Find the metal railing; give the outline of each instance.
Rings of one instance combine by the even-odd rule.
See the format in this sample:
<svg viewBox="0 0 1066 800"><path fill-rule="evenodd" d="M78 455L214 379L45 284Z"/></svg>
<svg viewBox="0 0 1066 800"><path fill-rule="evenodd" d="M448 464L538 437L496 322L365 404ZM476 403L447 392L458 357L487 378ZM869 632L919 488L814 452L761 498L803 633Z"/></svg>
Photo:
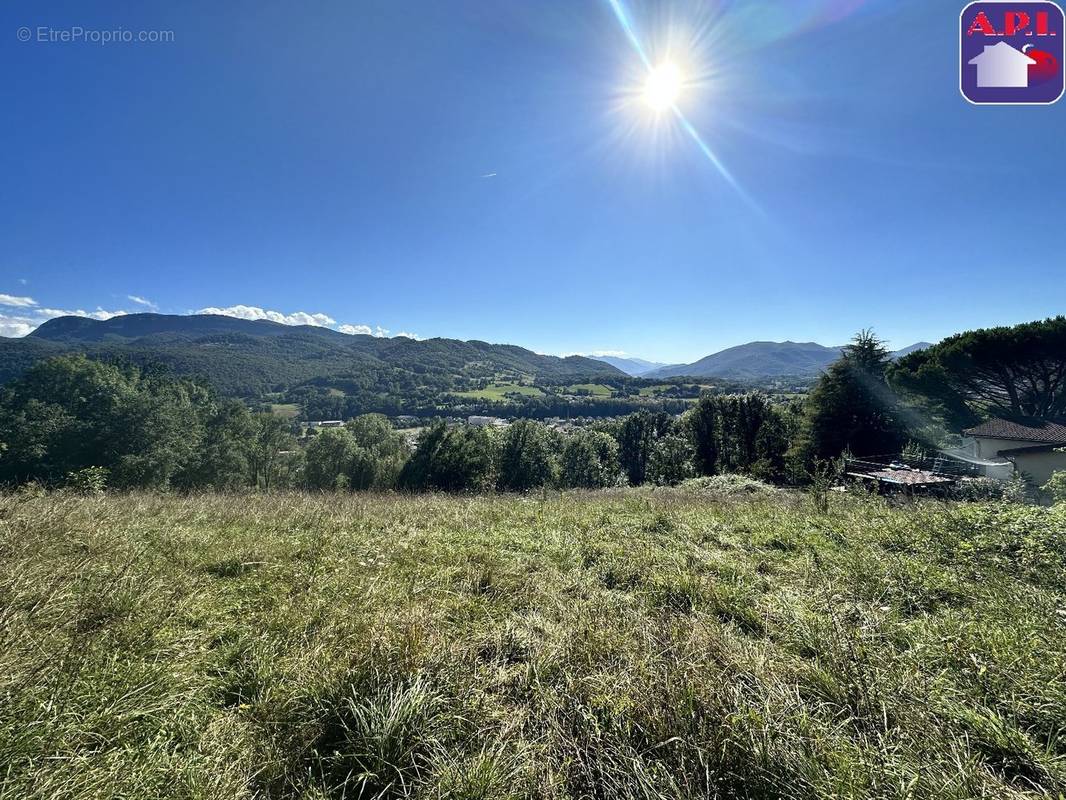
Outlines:
<svg viewBox="0 0 1066 800"><path fill-rule="evenodd" d="M844 473L865 474L894 469L923 471L939 477L961 478L968 477L979 477L982 473L979 466L942 454L934 456L917 456L900 453L887 455L865 456L861 459L848 456L844 456Z"/></svg>

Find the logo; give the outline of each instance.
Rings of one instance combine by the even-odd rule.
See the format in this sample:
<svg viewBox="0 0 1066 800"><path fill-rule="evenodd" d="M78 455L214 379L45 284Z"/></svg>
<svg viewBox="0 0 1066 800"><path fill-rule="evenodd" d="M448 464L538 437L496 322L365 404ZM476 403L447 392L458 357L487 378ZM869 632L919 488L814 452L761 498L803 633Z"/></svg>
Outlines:
<svg viewBox="0 0 1066 800"><path fill-rule="evenodd" d="M1066 89L1064 66L1066 59L1066 15L1055 2L1012 2L1008 0L969 3L960 16L960 88L964 97L973 104L1051 104L1060 99Z"/></svg>

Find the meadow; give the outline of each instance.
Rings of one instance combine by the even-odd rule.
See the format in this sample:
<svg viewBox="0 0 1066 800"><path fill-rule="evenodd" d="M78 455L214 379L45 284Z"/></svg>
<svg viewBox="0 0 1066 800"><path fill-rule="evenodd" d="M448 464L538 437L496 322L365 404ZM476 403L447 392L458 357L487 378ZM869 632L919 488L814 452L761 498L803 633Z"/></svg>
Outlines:
<svg viewBox="0 0 1066 800"><path fill-rule="evenodd" d="M528 385L511 383L491 383L484 389L456 392L451 392L456 397L467 399L503 402L515 395L526 397L541 397L545 394L540 388Z"/></svg>
<svg viewBox="0 0 1066 800"><path fill-rule="evenodd" d="M712 479L701 490L649 489L470 497L292 493L225 495L17 493L0 496L0 798L1057 798L1066 788L1066 508L935 502L895 503L874 497L835 495L824 512L805 495L753 487L751 493Z"/></svg>

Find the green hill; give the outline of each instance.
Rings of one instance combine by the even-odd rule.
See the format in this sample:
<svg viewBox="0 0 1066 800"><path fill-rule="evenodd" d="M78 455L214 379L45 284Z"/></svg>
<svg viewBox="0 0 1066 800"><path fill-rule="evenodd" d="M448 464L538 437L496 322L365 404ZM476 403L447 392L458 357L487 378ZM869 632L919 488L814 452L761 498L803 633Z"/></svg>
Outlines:
<svg viewBox="0 0 1066 800"><path fill-rule="evenodd" d="M259 396L311 382L342 381L385 394L426 389L439 392L456 388L463 379L527 377L543 379L583 379L623 374L616 368L590 358L544 356L516 346L438 338L425 340L351 335L324 328L308 326L288 326L268 321L251 321L216 315L189 315L133 314L100 321L71 316L49 320L24 339L0 339L0 382L12 379L38 359L73 350L93 357L123 359L139 364L162 364L180 374L201 376L225 393L242 396Z"/></svg>

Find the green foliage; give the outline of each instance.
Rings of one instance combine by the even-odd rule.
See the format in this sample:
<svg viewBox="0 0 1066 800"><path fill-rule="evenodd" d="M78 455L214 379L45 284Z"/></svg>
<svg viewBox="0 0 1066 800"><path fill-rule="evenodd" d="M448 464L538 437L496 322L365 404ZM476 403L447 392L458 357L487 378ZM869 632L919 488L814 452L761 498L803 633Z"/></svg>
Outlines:
<svg viewBox="0 0 1066 800"><path fill-rule="evenodd" d="M956 431L990 416L1026 417L1053 419L1066 418L1066 315L1014 326L975 330L949 337L938 344L903 357L889 370L892 383L923 401Z"/></svg>
<svg viewBox="0 0 1066 800"><path fill-rule="evenodd" d="M407 448L403 439L392 427L388 420L380 415L365 415L351 420L342 428L322 429L307 446L304 459L304 476L307 487L314 489L359 490L395 488L406 457Z"/></svg>
<svg viewBox="0 0 1066 800"><path fill-rule="evenodd" d="M812 506L817 513L824 514L828 512L830 507L830 492L840 476L840 471L835 463L830 460L815 459L808 475L807 493L810 498Z"/></svg>
<svg viewBox="0 0 1066 800"><path fill-rule="evenodd" d="M951 494L955 499L966 501L981 501L1004 500L1007 493L1007 486L1005 482L995 479L983 477L968 479L960 483Z"/></svg>
<svg viewBox="0 0 1066 800"><path fill-rule="evenodd" d="M66 488L77 493L89 495L96 494L102 494L106 488L109 475L109 471L102 467L87 467L68 473L65 483Z"/></svg>
<svg viewBox="0 0 1066 800"><path fill-rule="evenodd" d="M367 414L349 420L344 428L351 433L362 453L351 475L351 489L383 489L395 487L408 454L408 447L402 435L396 432L387 418L379 414Z"/></svg>
<svg viewBox="0 0 1066 800"><path fill-rule="evenodd" d="M560 482L563 487L592 489L612 486L618 483L620 472L618 457L618 444L614 438L605 432L590 430L580 430L567 436L562 450L560 474Z"/></svg>
<svg viewBox="0 0 1066 800"><path fill-rule="evenodd" d="M257 414L252 417L248 439L245 443L249 485L266 490L302 485L303 453L298 450L288 422L281 417L271 414Z"/></svg>
<svg viewBox="0 0 1066 800"><path fill-rule="evenodd" d="M846 347L841 358L829 367L809 397L803 435L798 445L804 460L835 458L847 450L856 456L897 454L912 437L904 418L900 402L888 385L885 377L888 366L888 353L881 341L868 331L858 333L852 344Z"/></svg>
<svg viewBox="0 0 1066 800"><path fill-rule="evenodd" d="M689 437L682 430L659 437L654 443L647 467L647 478L649 482L662 486L674 486L695 475L695 469L693 463L694 451Z"/></svg>
<svg viewBox="0 0 1066 800"><path fill-rule="evenodd" d="M619 461L628 481L632 485L640 485L646 482L649 463L657 440L671 432L675 422L665 413L653 414L644 410L626 417L622 422L617 435L619 446Z"/></svg>
<svg viewBox="0 0 1066 800"><path fill-rule="evenodd" d="M790 441L788 426L781 414L773 408L768 398L759 392L740 395L704 395L685 418L691 434L696 469L700 475L712 475L720 473L748 473L766 479L777 480L783 478L785 471L785 457Z"/></svg>
<svg viewBox="0 0 1066 800"><path fill-rule="evenodd" d="M721 497L755 495L771 495L780 491L771 485L759 480L745 475L733 474L720 474L689 479L683 482L680 488L686 492L708 497Z"/></svg>
<svg viewBox="0 0 1066 800"><path fill-rule="evenodd" d="M1053 502L1060 503L1066 503L1066 471L1058 471L1053 473L1049 480L1044 484L1043 489L1051 498Z"/></svg>
<svg viewBox="0 0 1066 800"><path fill-rule="evenodd" d="M495 482L495 445L486 429L463 426L447 426L443 423L438 423L420 432L414 452L401 470L399 482L401 487L416 490L432 490L450 492L472 492L491 488Z"/></svg>
<svg viewBox="0 0 1066 800"><path fill-rule="evenodd" d="M548 428L530 420L518 420L509 426L502 435L499 448L498 486L501 490L521 492L555 484L557 470L555 456L557 442Z"/></svg>
<svg viewBox="0 0 1066 800"><path fill-rule="evenodd" d="M248 412L233 401L223 401L198 385L131 368L124 369L77 356L64 356L40 362L0 394L0 438L10 446L0 465L0 482L40 481L60 484L68 473L94 466L108 468L114 487L230 486L241 473L243 463L239 456L231 458L230 447L241 439Z"/></svg>

